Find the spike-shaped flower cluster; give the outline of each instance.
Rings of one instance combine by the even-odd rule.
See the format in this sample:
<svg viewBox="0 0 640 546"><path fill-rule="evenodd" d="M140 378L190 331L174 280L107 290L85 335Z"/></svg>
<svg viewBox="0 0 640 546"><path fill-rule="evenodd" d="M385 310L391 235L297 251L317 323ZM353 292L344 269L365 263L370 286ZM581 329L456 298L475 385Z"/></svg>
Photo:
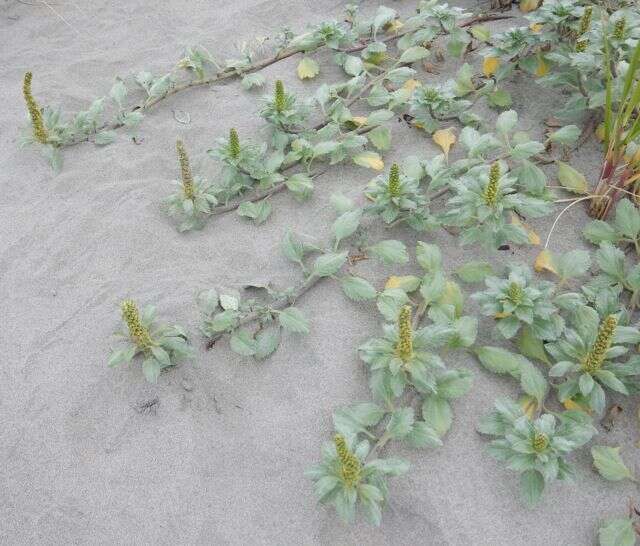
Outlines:
<svg viewBox="0 0 640 546"><path fill-rule="evenodd" d="M489 175L489 179L485 190L484 195L485 204L490 207L493 207L496 203L498 195L500 174L500 166L498 162L494 162L490 168Z"/></svg>
<svg viewBox="0 0 640 546"><path fill-rule="evenodd" d="M228 146L229 154L233 159L238 159L241 151L239 137L236 128L231 128L229 132L229 142Z"/></svg>
<svg viewBox="0 0 640 546"><path fill-rule="evenodd" d="M618 40L622 40L624 38L626 23L626 19L623 17L618 20L617 20L615 24L613 33L613 37Z"/></svg>
<svg viewBox="0 0 640 546"><path fill-rule="evenodd" d="M413 339L411 310L411 306L405 305L400 311L398 319L398 328L399 336L396 348L398 356L404 364L408 363L411 359L413 355Z"/></svg>
<svg viewBox="0 0 640 546"><path fill-rule="evenodd" d="M181 140L176 140L176 149L181 171L181 178L184 194L187 199L193 200L194 196L194 189L193 178L187 153L183 143Z"/></svg>
<svg viewBox="0 0 640 546"><path fill-rule="evenodd" d="M592 374L600 370L604 362L606 354L611 346L617 325L617 318L612 315L608 315L601 323L596 340L593 346L587 355L582 365L583 369L586 373Z"/></svg>
<svg viewBox="0 0 640 546"><path fill-rule="evenodd" d="M344 437L340 434L335 434L334 441L336 450L341 467L340 473L346 486L351 489L356 486L360 480L361 476L361 470L362 466L359 460L348 448Z"/></svg>
<svg viewBox="0 0 640 546"><path fill-rule="evenodd" d="M122 317L127 325L131 339L134 343L144 351L148 351L152 345L152 341L148 329L143 326L141 322L138 309L135 303L131 300L124 300L121 304Z"/></svg>
<svg viewBox="0 0 640 546"><path fill-rule="evenodd" d="M590 42L586 39L580 39L576 41L575 48L575 52L580 53L585 52Z"/></svg>
<svg viewBox="0 0 640 546"><path fill-rule="evenodd" d="M579 35L583 35L585 33L590 29L592 17L593 9L591 6L586 6L580 21Z"/></svg>
<svg viewBox="0 0 640 546"><path fill-rule="evenodd" d="M41 144L46 144L48 141L48 134L44 124L42 113L32 94L31 88L32 80L32 72L27 72L24 77L23 86L23 94L31 120L34 139Z"/></svg>
<svg viewBox="0 0 640 546"><path fill-rule="evenodd" d="M393 163L390 169L388 183L388 187L389 195L396 198L401 196L401 192L400 171L398 163Z"/></svg>
<svg viewBox="0 0 640 546"><path fill-rule="evenodd" d="M286 107L286 96L284 86L282 80L276 80L275 85L274 103L275 109L278 113L282 113Z"/></svg>

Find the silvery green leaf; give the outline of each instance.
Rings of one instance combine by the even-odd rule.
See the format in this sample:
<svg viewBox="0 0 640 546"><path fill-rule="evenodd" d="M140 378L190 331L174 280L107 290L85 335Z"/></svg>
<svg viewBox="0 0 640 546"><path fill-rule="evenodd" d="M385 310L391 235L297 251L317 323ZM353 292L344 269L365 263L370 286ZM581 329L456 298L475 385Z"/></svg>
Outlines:
<svg viewBox="0 0 640 546"><path fill-rule="evenodd" d="M606 479L612 481L620 481L624 479L636 480L633 475L624 463L619 453L620 447L597 446L592 446L591 451L594 465L600 474Z"/></svg>
<svg viewBox="0 0 640 546"><path fill-rule="evenodd" d="M371 468L376 470L383 474L394 476L399 476L406 473L409 469L409 463L404 460L396 458L387 458L385 459L376 459L371 461L366 464L366 468Z"/></svg>
<svg viewBox="0 0 640 546"><path fill-rule="evenodd" d="M639 238L640 232L640 212L634 204L627 198L623 199L616 205L614 225L617 230L626 237L634 240Z"/></svg>
<svg viewBox="0 0 640 546"><path fill-rule="evenodd" d="M444 294L446 286L446 279L442 271L437 270L433 273L426 273L420 287L420 293L424 300L425 305L428 305L440 299Z"/></svg>
<svg viewBox="0 0 640 546"><path fill-rule="evenodd" d="M590 255L588 251L580 250L573 250L554 257L554 264L559 277L563 280L580 277L586 274L589 269L591 264Z"/></svg>
<svg viewBox="0 0 640 546"><path fill-rule="evenodd" d="M522 357L523 362L521 364L521 386L524 392L535 398L541 404L546 397L549 386L543 374L532 364Z"/></svg>
<svg viewBox="0 0 640 546"><path fill-rule="evenodd" d="M256 352L256 343L252 336L251 332L244 330L238 330L230 337L230 346L233 351L242 356L253 356Z"/></svg>
<svg viewBox="0 0 640 546"><path fill-rule="evenodd" d="M625 261L625 256L623 252L608 242L602 242L596 254L596 261L601 270L615 278L620 280L624 279Z"/></svg>
<svg viewBox="0 0 640 546"><path fill-rule="evenodd" d="M166 94L169 89L171 82L171 77L168 73L167 75L161 77L154 81L154 82L149 88L148 92L150 97L160 97Z"/></svg>
<svg viewBox="0 0 640 546"><path fill-rule="evenodd" d="M367 249L368 253L375 257L387 265L397 264L401 265L407 263L409 259L404 243L396 240L385 240L377 243Z"/></svg>
<svg viewBox="0 0 640 546"><path fill-rule="evenodd" d="M341 279L341 287L345 294L351 299L355 301L360 301L372 299L376 297L377 293L376 289L366 280L355 276L348 276Z"/></svg>
<svg viewBox="0 0 640 546"><path fill-rule="evenodd" d="M220 306L225 310L232 310L237 311L239 308L239 299L236 295L230 294L220 294L219 299Z"/></svg>
<svg viewBox="0 0 640 546"><path fill-rule="evenodd" d="M46 145L43 149L45 157L47 158L52 169L56 174L60 172L62 168L63 163L63 159L62 154L59 148L57 147Z"/></svg>
<svg viewBox="0 0 640 546"><path fill-rule="evenodd" d="M545 484L544 479L541 473L535 470L527 470L521 474L520 480L522 497L529 506L533 506L537 504L543 492Z"/></svg>
<svg viewBox="0 0 640 546"><path fill-rule="evenodd" d="M376 110L372 112L368 115L367 120L368 125L378 125L390 119L395 115L392 111L384 109Z"/></svg>
<svg viewBox="0 0 640 546"><path fill-rule="evenodd" d="M161 371L161 364L154 358L149 358L144 361L142 365L143 373L148 382L156 383Z"/></svg>
<svg viewBox="0 0 640 546"><path fill-rule="evenodd" d="M538 195L544 192L547 182L547 178L544 172L538 166L527 160L522 160L521 165L513 172L517 177L519 183L524 190L534 195Z"/></svg>
<svg viewBox="0 0 640 546"><path fill-rule="evenodd" d="M133 128L137 126L142 120L144 116L140 111L136 111L134 112L129 112L124 115L123 120L124 125L128 128Z"/></svg>
<svg viewBox="0 0 640 546"><path fill-rule="evenodd" d="M360 74L363 70L363 64L362 60L358 57L349 55L346 59L344 63L343 67L346 73L352 76L356 76Z"/></svg>
<svg viewBox="0 0 640 546"><path fill-rule="evenodd" d="M288 229L287 229L281 246L283 254L290 260L297 263L301 263L304 257L304 244Z"/></svg>
<svg viewBox="0 0 640 546"><path fill-rule="evenodd" d="M307 200L313 191L313 181L309 176L303 173L297 173L288 178L285 183L288 189L300 200Z"/></svg>
<svg viewBox="0 0 640 546"><path fill-rule="evenodd" d="M397 320L400 308L409 302L409 298L404 290L397 288L393 288L391 289L386 289L381 293L379 295L377 301L377 306L381 314L389 321L395 322Z"/></svg>
<svg viewBox="0 0 640 546"><path fill-rule="evenodd" d="M339 490L334 501L334 505L339 516L346 523L350 523L354 521L355 517L355 508L357 497L357 493L355 489L346 487Z"/></svg>
<svg viewBox="0 0 640 546"><path fill-rule="evenodd" d="M492 93L488 96L488 100L491 105L499 107L506 107L511 106L512 102L510 93L502 89L498 89Z"/></svg>
<svg viewBox="0 0 640 546"><path fill-rule="evenodd" d="M441 374L437 379L437 392L438 396L447 399L455 399L467 393L471 387L473 382L473 376L471 372L467 370L459 369L461 370L448 370Z"/></svg>
<svg viewBox="0 0 640 546"><path fill-rule="evenodd" d="M449 402L444 398L434 395L428 395L425 399L422 406L422 415L425 422L429 426L441 437L450 429L452 422L452 411Z"/></svg>
<svg viewBox="0 0 640 546"><path fill-rule="evenodd" d="M588 223L583 231L583 234L586 239L592 243L598 245L603 242L614 242L618 241L620 237L614 228L609 224L601 220L595 220Z"/></svg>
<svg viewBox="0 0 640 546"><path fill-rule="evenodd" d="M107 145L115 141L117 134L113 131L101 131L95 135L94 141L96 145Z"/></svg>
<svg viewBox="0 0 640 546"><path fill-rule="evenodd" d="M493 268L490 263L479 261L470 261L456 269L456 273L463 282L470 283L476 283L482 281L487 277L494 274Z"/></svg>
<svg viewBox="0 0 640 546"><path fill-rule="evenodd" d="M520 378L523 361L529 362L520 356L500 347L485 346L476 348L475 352L483 366L490 371L499 374L508 374L516 378Z"/></svg>
<svg viewBox="0 0 640 546"><path fill-rule="evenodd" d="M498 117L496 123L496 130L502 135L506 135L512 132L516 125L518 121L518 113L514 110L509 110L501 113Z"/></svg>
<svg viewBox="0 0 640 546"><path fill-rule="evenodd" d="M351 210L355 207L354 201L350 198L339 192L340 193L335 193L330 196L330 200L337 213L341 215Z"/></svg>
<svg viewBox="0 0 640 546"><path fill-rule="evenodd" d="M261 330L255 337L255 357L260 360L266 359L269 356L276 350L281 341L280 330L278 329Z"/></svg>
<svg viewBox="0 0 640 546"><path fill-rule="evenodd" d="M554 132L549 136L549 140L562 144L567 145L575 144L580 136L581 132L579 128L575 125L567 125Z"/></svg>
<svg viewBox="0 0 640 546"><path fill-rule="evenodd" d="M378 31L378 30L396 18L396 11L390 8L383 6L379 6L373 21L373 30L374 38Z"/></svg>
<svg viewBox="0 0 640 546"><path fill-rule="evenodd" d="M408 67L401 67L392 70L387 74L386 79L398 85L402 84L413 77L416 73L416 70Z"/></svg>
<svg viewBox="0 0 640 546"><path fill-rule="evenodd" d="M223 332L228 330L234 326L236 322L237 318L237 312L233 310L228 310L216 314L207 324L207 328L214 332Z"/></svg>
<svg viewBox="0 0 640 546"><path fill-rule="evenodd" d="M309 323L302 313L296 307L288 307L278 313L278 319L281 326L290 332L308 334L309 332Z"/></svg>
<svg viewBox="0 0 640 546"><path fill-rule="evenodd" d="M265 221L272 212L272 207L270 203L267 199L262 199L264 200L255 203L253 202L245 202L240 205L237 210L239 215L253 219L256 225L259 225Z"/></svg>
<svg viewBox="0 0 640 546"><path fill-rule="evenodd" d="M367 136L375 148L379 150L384 151L388 150L390 146L391 133L388 127L378 126L367 134Z"/></svg>
<svg viewBox="0 0 640 546"><path fill-rule="evenodd" d="M414 46L410 47L403 52L399 60L400 63L412 63L419 60L423 59L430 55L429 50L421 46Z"/></svg>
<svg viewBox="0 0 640 546"><path fill-rule="evenodd" d="M171 363L169 355L163 348L156 346L151 346L151 352L153 356L160 364L162 368L171 366Z"/></svg>
<svg viewBox="0 0 640 546"><path fill-rule="evenodd" d="M420 266L428 272L432 272L440 270L442 267L442 259L440 250L437 245L429 244L419 241L416 248L416 258Z"/></svg>
<svg viewBox="0 0 640 546"><path fill-rule="evenodd" d="M524 326L521 330L517 340L517 344L521 354L526 357L533 358L546 363L549 364L549 360L546 354L543 341L533 333L532 329L528 326Z"/></svg>
<svg viewBox="0 0 640 546"><path fill-rule="evenodd" d="M128 349L119 349L113 351L108 361L107 366L110 367L115 367L123 363L128 361L127 358L130 353Z"/></svg>
<svg viewBox="0 0 640 546"><path fill-rule="evenodd" d="M325 277L333 275L339 271L346 261L348 252L343 252L341 253L327 253L317 257L314 263L312 274L318 277Z"/></svg>
<svg viewBox="0 0 640 546"><path fill-rule="evenodd" d="M411 446L416 448L429 447L433 448L442 446L443 444L436 431L425 423L424 421L416 421L413 425L412 429L404 438Z"/></svg>
<svg viewBox="0 0 640 546"><path fill-rule="evenodd" d="M511 157L514 159L527 159L533 155L541 152L545 149L543 144L533 141L522 143L523 144L517 144L511 151Z"/></svg>
<svg viewBox="0 0 640 546"><path fill-rule="evenodd" d="M254 87L262 87L265 82L265 78L260 72L254 72L256 73L247 74L243 76L241 83L242 87L246 90L248 90Z"/></svg>
<svg viewBox="0 0 640 546"><path fill-rule="evenodd" d="M127 95L127 89L123 81L119 77L112 87L110 91L110 96L119 107L122 108L125 99Z"/></svg>
<svg viewBox="0 0 640 546"><path fill-rule="evenodd" d="M333 418L334 426L337 432L348 436L356 434L364 431L368 428L377 425L385 414L385 411L374 403L362 403L339 409L334 412Z"/></svg>
<svg viewBox="0 0 640 546"><path fill-rule="evenodd" d="M632 520L628 518L620 518L606 521L604 525L598 531L600 546L635 546L637 535Z"/></svg>
<svg viewBox="0 0 640 546"><path fill-rule="evenodd" d="M345 212L336 219L333 225L333 229L336 242L336 247L340 241L352 235L357 229L360 223L362 216L362 209L354 209Z"/></svg>
<svg viewBox="0 0 640 546"><path fill-rule="evenodd" d="M410 407L398 408L392 413L386 428L386 432L393 438L402 438L411 432L414 421L414 410Z"/></svg>

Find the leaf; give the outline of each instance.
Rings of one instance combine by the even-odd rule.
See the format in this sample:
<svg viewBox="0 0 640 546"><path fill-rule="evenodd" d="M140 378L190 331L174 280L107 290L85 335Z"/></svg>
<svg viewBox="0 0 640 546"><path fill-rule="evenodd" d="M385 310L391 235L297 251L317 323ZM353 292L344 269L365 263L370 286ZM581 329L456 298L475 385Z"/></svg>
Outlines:
<svg viewBox="0 0 640 546"><path fill-rule="evenodd" d="M360 223L362 216L362 209L353 209L342 214L336 219L333 225L333 229L337 245L341 240L350 236L356 231Z"/></svg>
<svg viewBox="0 0 640 546"><path fill-rule="evenodd" d="M384 169L384 163L379 154L375 152L369 151L364 151L356 155L352 158L355 164L375 170L380 171Z"/></svg>
<svg viewBox="0 0 640 546"><path fill-rule="evenodd" d="M311 194L313 190L313 181L309 176L303 173L296 173L287 179L285 183L287 187L298 199L303 200L307 199Z"/></svg>
<svg viewBox="0 0 640 546"><path fill-rule="evenodd" d="M486 42L490 40L491 34L490 30L486 26L482 25L476 25L471 28L471 33L473 37L480 41Z"/></svg>
<svg viewBox="0 0 640 546"><path fill-rule="evenodd" d="M405 50L402 54L399 60L400 63L412 63L416 61L420 60L429 56L430 54L429 50L421 46L412 46Z"/></svg>
<svg viewBox="0 0 640 546"><path fill-rule="evenodd" d="M278 320L281 326L290 332L308 334L309 332L309 323L302 313L296 307L288 307L278 313Z"/></svg>
<svg viewBox="0 0 640 546"><path fill-rule="evenodd" d="M251 74L246 74L242 79L241 84L244 89L248 90L254 87L262 87L265 82L265 76L259 73L260 72L256 72Z"/></svg>
<svg viewBox="0 0 640 546"><path fill-rule="evenodd" d="M555 266L553 257L551 253L548 249L543 249L538 255L535 260L534 265L534 269L539 272L541 272L545 270L553 273L557 275L559 274Z"/></svg>
<svg viewBox="0 0 640 546"><path fill-rule="evenodd" d="M461 397L469 391L473 382L473 376L471 372L467 370L462 369L458 370L449 370L443 373L437 380L437 392L438 396L447 399L455 399Z"/></svg>
<svg viewBox="0 0 640 546"><path fill-rule="evenodd" d="M500 347L485 346L475 349L475 352L482 365L488 370L498 374L508 374L516 378L520 377L522 362L527 360L519 355L512 353L507 350Z"/></svg>
<svg viewBox="0 0 640 546"><path fill-rule="evenodd" d="M487 277L494 273L490 263L479 261L471 261L459 267L455 272L458 277L465 283L476 283L482 281Z"/></svg>
<svg viewBox="0 0 640 546"><path fill-rule="evenodd" d="M127 95L127 89L123 81L118 77L115 82L110 91L110 96L119 107L122 108L125 99Z"/></svg>
<svg viewBox="0 0 640 546"><path fill-rule="evenodd" d="M366 280L358 277L348 276L341 279L341 287L345 294L351 299L355 301L362 301L376 298L377 293L376 289Z"/></svg>
<svg viewBox="0 0 640 546"><path fill-rule="evenodd" d="M543 341L534 334L529 326L525 326L521 331L517 340L517 344L521 354L527 357L534 358L545 363L549 364L549 360L546 354Z"/></svg>
<svg viewBox="0 0 640 546"><path fill-rule="evenodd" d="M387 433L393 438L404 438L412 429L414 421L414 410L410 407L404 407L396 410L392 413L386 428Z"/></svg>
<svg viewBox="0 0 640 546"><path fill-rule="evenodd" d="M269 201L264 199L256 203L252 202L245 202L240 205L237 210L239 215L253 219L255 224L258 225L262 224L272 212L272 207Z"/></svg>
<svg viewBox="0 0 640 546"><path fill-rule="evenodd" d="M343 67L346 73L352 76L358 76L363 70L363 64L362 60L358 57L352 56L348 56L345 61Z"/></svg>
<svg viewBox="0 0 640 546"><path fill-rule="evenodd" d="M265 359L275 351L279 345L281 340L280 331L279 329L274 329L272 330L261 330L255 337L255 358L261 360Z"/></svg>
<svg viewBox="0 0 640 546"><path fill-rule="evenodd" d="M383 151L388 150L390 146L391 137L391 133L388 127L382 126L378 126L367 134L368 138L376 149Z"/></svg>
<svg viewBox="0 0 640 546"><path fill-rule="evenodd" d="M621 518L606 521L604 525L598 531L600 546L634 546L636 543L636 532L632 520L628 518Z"/></svg>
<svg viewBox="0 0 640 546"><path fill-rule="evenodd" d="M96 145L106 145L111 143L115 141L117 137L116 133L113 131L101 131L95 135L94 141Z"/></svg>
<svg viewBox="0 0 640 546"><path fill-rule="evenodd" d="M434 430L423 421L418 421L414 423L411 431L404 439L413 447L419 448L424 447L431 447L433 448L442 446L443 444L435 430Z"/></svg>
<svg viewBox="0 0 640 546"><path fill-rule="evenodd" d="M498 117L496 123L496 128L499 133L503 135L507 135L514 129L518 121L518 113L514 110L509 110L501 113Z"/></svg>
<svg viewBox="0 0 640 546"><path fill-rule="evenodd" d="M579 128L575 125L567 125L558 130L554 132L549 136L549 140L553 142L557 142L565 145L569 145L573 144L577 141L580 136L581 132Z"/></svg>
<svg viewBox="0 0 640 546"><path fill-rule="evenodd" d="M566 189L571 192L579 194L586 194L588 185L584 175L568 164L561 161L556 161L558 169L558 179L561 185Z"/></svg>
<svg viewBox="0 0 640 546"><path fill-rule="evenodd" d="M404 243L396 240L383 240L370 247L367 248L368 253L377 258L385 264L390 265L396 264L403 265L409 261L409 257Z"/></svg>
<svg viewBox="0 0 640 546"><path fill-rule="evenodd" d="M516 214L512 212L511 215L511 223L516 226L522 228L527 234L529 242L532 245L538 246L541 244L541 240L539 236L532 228L522 221L520 219Z"/></svg>
<svg viewBox="0 0 640 546"><path fill-rule="evenodd" d="M238 330L230 337L230 346L233 351L242 356L253 356L256 352L256 344L250 332L246 330Z"/></svg>
<svg viewBox="0 0 640 546"><path fill-rule="evenodd" d="M142 365L143 373L148 382L156 383L161 371L161 366L159 362L153 358L149 358L144 361Z"/></svg>
<svg viewBox="0 0 640 546"><path fill-rule="evenodd" d="M528 13L528 12L536 10L539 6L540 2L540 0L521 0L519 5L520 9L523 13Z"/></svg>
<svg viewBox="0 0 640 546"><path fill-rule="evenodd" d="M283 254L290 260L297 263L301 263L304 257L304 244L296 238L296 237L288 228L287 230L281 246Z"/></svg>
<svg viewBox="0 0 640 546"><path fill-rule="evenodd" d="M385 284L385 289L395 288L399 288L406 292L411 292L416 290L420 285L421 279L415 276L390 276Z"/></svg>
<svg viewBox="0 0 640 546"><path fill-rule="evenodd" d="M634 477L623 461L619 453L621 447L609 447L596 445L591 448L591 452L594 465L600 474L606 479L612 481L620 481L624 479L628 479L635 481Z"/></svg>
<svg viewBox="0 0 640 546"><path fill-rule="evenodd" d="M315 60L308 57L303 57L305 58L301 59L297 67L297 73L298 77L302 80L307 79L311 79L318 75L320 71L320 68L318 64Z"/></svg>
<svg viewBox="0 0 640 546"><path fill-rule="evenodd" d="M541 405L544 400L548 391L548 384L543 374L532 364L527 361L526 364L521 362L521 386L524 392L535 398Z"/></svg>
<svg viewBox="0 0 640 546"><path fill-rule="evenodd" d="M367 402L339 409L334 412L333 419L335 430L341 434L350 435L356 434L364 431L369 427L376 426L385 414L384 410L375 404Z"/></svg>
<svg viewBox="0 0 640 546"><path fill-rule="evenodd" d="M482 71L485 77L489 78L495 74L500 64L500 58L496 57L489 56L484 58L482 67Z"/></svg>
<svg viewBox="0 0 640 546"><path fill-rule="evenodd" d="M454 131L452 127L448 128L435 131L432 138L435 143L440 146L444 153L445 156L448 160L448 154L451 147L456 141L456 137Z"/></svg>
<svg viewBox="0 0 640 546"><path fill-rule="evenodd" d="M338 272L345 262L347 257L347 252L340 253L327 253L317 257L314 263L312 274L318 277L325 277L333 275Z"/></svg>
<svg viewBox="0 0 640 546"><path fill-rule="evenodd" d="M522 497L529 506L534 506L539 501L545 486L544 478L541 473L535 470L527 470L521 474L521 478L520 480Z"/></svg>
<svg viewBox="0 0 640 546"><path fill-rule="evenodd" d="M452 422L452 412L450 404L446 399L433 395L426 397L422 407L422 413L425 422L442 437L450 429Z"/></svg>
<svg viewBox="0 0 640 546"><path fill-rule="evenodd" d="M502 89L498 89L492 93L488 96L488 100L491 105L499 107L509 107L512 103L511 97L510 93Z"/></svg>

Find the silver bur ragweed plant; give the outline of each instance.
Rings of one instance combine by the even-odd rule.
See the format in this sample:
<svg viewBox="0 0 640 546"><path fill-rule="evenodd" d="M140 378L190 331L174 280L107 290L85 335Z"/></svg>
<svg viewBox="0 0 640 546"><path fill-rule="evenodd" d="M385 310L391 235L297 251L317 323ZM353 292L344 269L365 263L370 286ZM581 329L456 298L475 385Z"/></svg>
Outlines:
<svg viewBox="0 0 640 546"><path fill-rule="evenodd" d="M275 83L273 96L266 96L263 100L263 107L259 114L273 126L277 134L282 133L301 125L307 117L307 106L299 103L294 95L286 92L283 81L278 79Z"/></svg>
<svg viewBox="0 0 640 546"><path fill-rule="evenodd" d="M522 498L528 505L533 506L539 501L546 486L556 480L568 480L574 475L573 466L565 459L571 452L587 443L597 432L587 414L579 411L566 411L557 415L546 413L533 420L526 416L520 406L507 398L495 402L495 411L482 419L478 426L478 431L484 434L496 437L489 445L489 452L494 458L507 464L509 468L519 473Z"/></svg>
<svg viewBox="0 0 640 546"><path fill-rule="evenodd" d="M402 173L398 164L394 163L391 167L388 176L381 175L370 182L365 191L365 195L373 202L365 211L372 214L380 215L384 222L388 224L395 223L405 223L419 231L435 227L435 223L429 215L427 207L427 200L419 186L419 181Z"/></svg>
<svg viewBox="0 0 640 546"><path fill-rule="evenodd" d="M564 329L564 321L559 314L559 310L551 301L556 286L550 281L541 281L535 282L532 270L526 265L512 265L508 267L507 278L502 278L491 276L485 278L486 290L481 292L475 293L472 297L480 304L483 314L494 317L498 329L503 336L508 339L514 337L523 326L528 326L535 337L544 340L556 340Z"/></svg>
<svg viewBox="0 0 640 546"><path fill-rule="evenodd" d="M314 481L316 495L320 503L333 505L340 517L347 523L354 522L358 509L362 512L367 521L378 526L381 521L381 514L388 492L386 476L398 476L408 472L409 464L401 459L374 459L366 461L371 452L369 441L365 440L359 441L356 435L346 436L336 433L333 443L324 445L322 449L322 463L307 471L306 475Z"/></svg>
<svg viewBox="0 0 640 546"><path fill-rule="evenodd" d="M570 400L589 408L599 415L603 415L606 405L605 388L626 395L640 391L640 358L636 355L630 356L625 363L619 359L629 353L628 345L640 343L640 331L635 327L619 325L619 316L610 314L600 318L596 310L590 307L580 306L570 317L570 326L566 328L563 337L556 342L547 344L545 348L556 362L549 371L549 377L565 379L557 385L559 401L565 403Z"/></svg>
<svg viewBox="0 0 640 546"><path fill-rule="evenodd" d="M176 140L176 149L180 170L180 180L174 181L178 190L164 201L170 216L180 218L179 231L185 231L202 228L212 209L218 202L215 188L205 180L192 174L189 158L182 140Z"/></svg>
<svg viewBox="0 0 640 546"><path fill-rule="evenodd" d="M142 369L146 379L150 382L155 383L163 369L174 366L177 360L193 357L192 350L188 344L186 332L179 326L155 325L155 307L150 305L145 307L140 314L136 304L131 300L124 300L121 305L122 321L127 331L117 333L126 340L126 347L112 351L108 364L111 368L131 361L140 353L143 357Z"/></svg>

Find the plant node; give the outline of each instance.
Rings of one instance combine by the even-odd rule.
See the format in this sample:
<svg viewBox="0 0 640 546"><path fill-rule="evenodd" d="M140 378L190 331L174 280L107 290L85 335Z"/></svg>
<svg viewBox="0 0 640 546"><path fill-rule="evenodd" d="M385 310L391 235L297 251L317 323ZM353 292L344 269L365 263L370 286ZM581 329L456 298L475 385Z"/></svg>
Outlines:
<svg viewBox="0 0 640 546"><path fill-rule="evenodd" d="M582 363L582 368L584 372L592 374L601 369L607 352L611 345L617 324L617 318L612 315L608 315L603 321L600 326L596 340L593 346Z"/></svg>
<svg viewBox="0 0 640 546"><path fill-rule="evenodd" d="M348 449L344 436L337 434L334 436L334 441L338 457L341 465L340 474L346 486L351 488L359 483L361 475L361 464L357 457Z"/></svg>
<svg viewBox="0 0 640 546"><path fill-rule="evenodd" d="M194 190L193 179L188 156L183 143L181 140L176 140L176 149L180 165L182 182L184 194L187 199L193 200L194 196Z"/></svg>
<svg viewBox="0 0 640 546"><path fill-rule="evenodd" d="M32 72L27 72L24 77L23 86L23 94L31 120L33 129L33 135L36 141L42 144L47 144L48 140L48 135L43 120L42 113L32 94L31 88L32 78Z"/></svg>

